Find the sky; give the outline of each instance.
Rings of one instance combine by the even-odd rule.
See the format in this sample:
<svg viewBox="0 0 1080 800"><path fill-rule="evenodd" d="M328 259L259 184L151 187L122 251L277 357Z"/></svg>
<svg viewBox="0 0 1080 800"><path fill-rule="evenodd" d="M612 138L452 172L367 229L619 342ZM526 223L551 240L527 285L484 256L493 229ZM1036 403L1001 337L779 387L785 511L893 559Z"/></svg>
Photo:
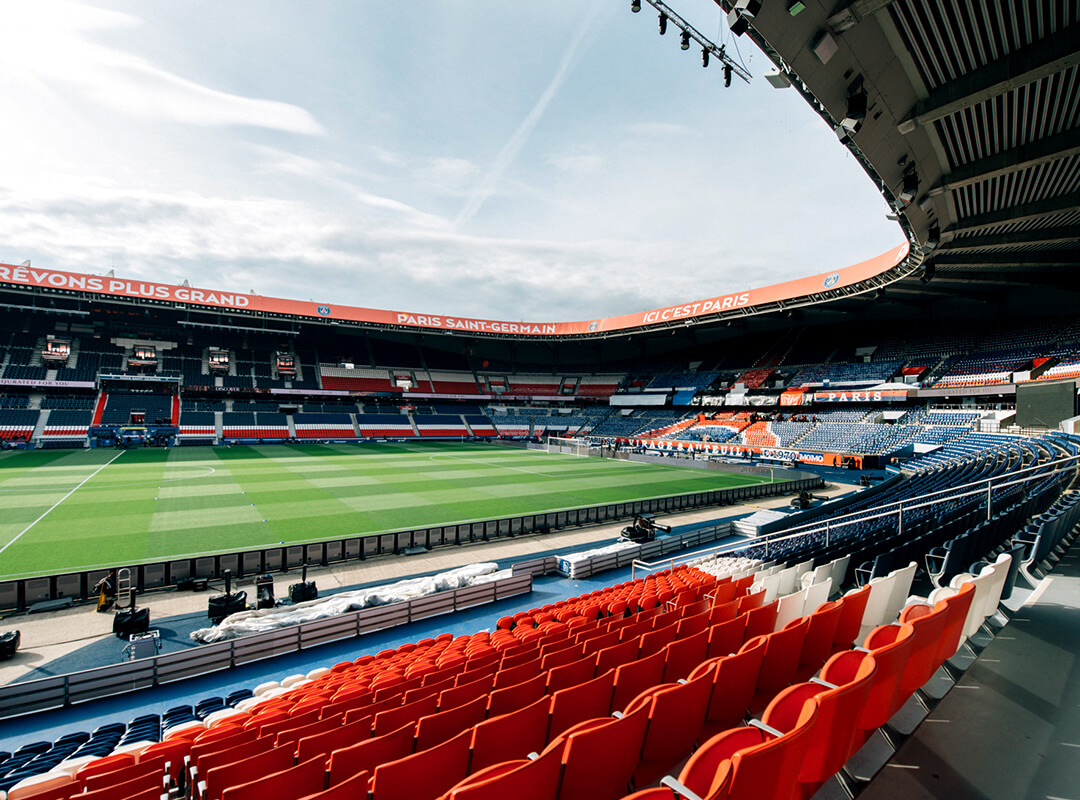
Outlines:
<svg viewBox="0 0 1080 800"><path fill-rule="evenodd" d="M875 187L832 132L792 89L775 90L761 77L772 65L745 36L734 40L713 0L668 0L672 8L741 61L754 77L725 89L717 63L703 70L697 46L681 52L675 29L661 37L650 5L633 15L629 0L546 0L542 3L442 0L374 3L370 0L141 0L85 3L35 0L0 4L0 261L138 279L374 308L512 320L567 321L634 312L766 285L858 263L904 240Z"/></svg>

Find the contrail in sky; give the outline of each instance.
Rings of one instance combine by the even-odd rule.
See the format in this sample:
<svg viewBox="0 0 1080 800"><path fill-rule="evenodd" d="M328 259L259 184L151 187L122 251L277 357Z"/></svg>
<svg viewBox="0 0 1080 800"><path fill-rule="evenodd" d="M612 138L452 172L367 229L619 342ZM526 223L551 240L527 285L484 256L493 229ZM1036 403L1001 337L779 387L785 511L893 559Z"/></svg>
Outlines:
<svg viewBox="0 0 1080 800"><path fill-rule="evenodd" d="M502 148L463 206L454 223L455 228L459 228L471 219L495 191L504 174L516 159L549 104L563 84L592 25L603 6L595 2L588 16L577 29L562 57L556 71L536 103Z"/></svg>

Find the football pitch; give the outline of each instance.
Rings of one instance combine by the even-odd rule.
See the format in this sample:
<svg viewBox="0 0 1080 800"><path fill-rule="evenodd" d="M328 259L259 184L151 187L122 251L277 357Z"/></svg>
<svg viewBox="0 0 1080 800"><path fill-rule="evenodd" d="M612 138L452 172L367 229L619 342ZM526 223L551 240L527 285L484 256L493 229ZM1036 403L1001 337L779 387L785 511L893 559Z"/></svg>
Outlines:
<svg viewBox="0 0 1080 800"><path fill-rule="evenodd" d="M473 443L366 443L362 445L290 445L153 449L6 452L0 456L0 579L323 540L587 506L767 482L769 478L556 454Z"/></svg>

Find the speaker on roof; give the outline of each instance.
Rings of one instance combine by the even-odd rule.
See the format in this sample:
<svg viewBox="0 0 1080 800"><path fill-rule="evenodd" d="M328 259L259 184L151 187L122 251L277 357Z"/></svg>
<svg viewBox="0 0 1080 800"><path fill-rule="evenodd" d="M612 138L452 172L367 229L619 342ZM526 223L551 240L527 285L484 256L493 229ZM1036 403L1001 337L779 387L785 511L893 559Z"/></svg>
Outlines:
<svg viewBox="0 0 1080 800"><path fill-rule="evenodd" d="M741 35L748 30L750 22L761 10L761 0L736 0L731 10L728 14L728 20L729 28L734 35Z"/></svg>

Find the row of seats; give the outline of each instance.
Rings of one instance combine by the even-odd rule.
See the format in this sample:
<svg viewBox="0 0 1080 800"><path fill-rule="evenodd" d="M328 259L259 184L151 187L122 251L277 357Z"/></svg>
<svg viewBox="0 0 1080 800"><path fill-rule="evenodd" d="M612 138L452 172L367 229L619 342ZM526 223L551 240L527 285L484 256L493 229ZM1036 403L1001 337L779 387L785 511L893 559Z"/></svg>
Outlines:
<svg viewBox="0 0 1080 800"><path fill-rule="evenodd" d="M515 643L517 650L530 650L534 663L530 666L521 658L529 653L517 652L520 665L498 655L505 649L507 656L514 656L513 646L501 649L489 643L487 636L458 637L464 646L449 648L450 635L439 638L449 651L457 648L474 669L461 669L464 662L457 660L443 665L442 677L449 675L452 684L456 679L458 691L442 691L445 680L435 682L429 672L422 670L407 675L391 667L408 661L412 666L421 666L424 659L417 657L430 652L436 640L343 663L302 680L284 680L267 691L266 685L254 691L262 693L246 702L238 702L233 710L222 706L220 698L207 700L192 710L189 706L170 710L162 721L166 735L160 746L142 742L143 747L156 756L164 745L178 739L191 743L217 737L227 728L256 733L272 745L283 746L281 731L323 718L317 725L330 727L350 726L350 735L356 739L357 728L352 725L358 718L368 719L368 734L396 729L405 718L413 718L427 709L434 711L439 698L452 706L485 695L485 702L498 713L522 700L522 688L509 687L510 691L498 692L502 684L517 684L527 671L539 675L540 657L543 656L543 667L554 675L545 683L530 679L530 690L555 689L551 681L559 681L570 686L581 677L581 664L586 663L577 652L544 653L535 646L536 639L521 637ZM636 618L617 615L606 619L612 623L627 623L624 632L611 625L607 639L594 634L593 661L607 671L606 660L617 666L617 662L638 656L637 643L642 631L628 625ZM612 599L608 596L640 596L639 589L654 588L663 593L665 583L682 589L677 596L696 591L680 575L690 575L694 570L680 570L676 574L616 587L574 601L565 601L560 610ZM377 695L365 699L348 693L364 685L358 673L365 672L379 679L367 684ZM137 748L113 754L111 763L132 764ZM618 653L601 654L613 632L616 639L626 639ZM699 576L692 582L700 587L712 582ZM573 660L573 672L564 669L555 675L555 666L569 666ZM667 620L673 639L676 619ZM327 687L337 686L332 696L327 698ZM542 630L525 624L519 626L523 630ZM76 764L77 775L83 775L83 766ZM450 721L450 715L440 719L439 725ZM191 773L196 786L200 772ZM573 645L564 644L560 650L572 650ZM330 717L337 721L333 725L325 725ZM236 718L244 719L243 727L237 725ZM536 617L548 612L534 610ZM634 643L632 654L626 645ZM579 644L584 650L586 637ZM305 733L314 734L309 725ZM137 757L142 763L145 753ZM660 639L654 636L654 647ZM487 684L481 684L486 673Z"/></svg>
<svg viewBox="0 0 1080 800"><path fill-rule="evenodd" d="M613 794L577 793L599 780L614 791L620 771L604 769L602 777L568 777L583 769L571 746L574 736L615 724L588 712L577 730L572 717L590 707L586 699L610 678L608 709L625 709L620 730L641 727L642 738L629 774L640 778L659 767L645 756L654 713L686 695L702 660L728 658L766 636L761 662L748 709L767 709L776 691L813 674L833 653L843 650L877 618L872 600L882 598L884 620L895 619L895 597L906 594L911 577L887 575L830 603L827 599L839 560L823 564L774 565L733 580L734 570L719 582L699 568L681 568L498 620L495 633L456 638L446 635L254 689L255 694L232 705L215 698L197 708L165 714L163 743L132 742L131 750L110 755L129 770L171 747L187 745L190 772L166 776L172 783L187 782L191 797L243 798L257 793L236 783L282 764L282 785L322 789L318 797L357 796L370 788L377 800L390 797L453 797L509 796L500 776L540 770L531 762L501 767L478 782L475 749L477 727L538 704L545 713L543 758L561 787L549 797L620 796L627 782ZM238 768L209 777L212 767L189 759L195 744L217 741L215 752L226 752L225 739L239 747L262 740ZM1006 554L985 570L988 587L975 607L986 617L995 611L1012 558ZM358 747L372 759L397 735L396 744L410 749L398 758L382 758L357 772ZM964 583L979 585L983 573L954 581L950 593L927 598L933 603L966 593ZM427 785L432 794L416 794L416 772L436 774ZM366 729L368 737L342 748L326 749ZM972 611L962 630L977 630L984 620ZM900 621L938 614L906 609ZM557 697L566 725L554 724ZM495 776L501 789L477 790ZM676 675L688 682L655 689ZM89 776L103 768L96 761L84 765ZM448 781L458 775L465 783L455 789ZM69 798L61 786L50 798ZM672 736L656 734L655 748ZM456 767L426 770L443 765L448 758ZM693 693L699 700L704 688L698 684ZM471 732L461 727L476 717ZM300 788L282 798L303 796ZM492 739L517 741L504 735Z"/></svg>

